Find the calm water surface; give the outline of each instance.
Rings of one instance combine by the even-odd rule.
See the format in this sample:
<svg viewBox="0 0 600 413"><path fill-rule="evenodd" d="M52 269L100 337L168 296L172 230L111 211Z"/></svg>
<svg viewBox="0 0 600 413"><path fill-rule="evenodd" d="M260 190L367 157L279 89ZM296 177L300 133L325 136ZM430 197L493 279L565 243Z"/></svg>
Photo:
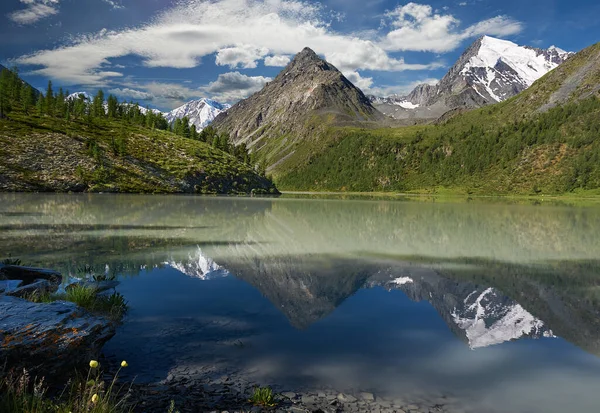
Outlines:
<svg viewBox="0 0 600 413"><path fill-rule="evenodd" d="M0 194L0 253L16 255L28 264L51 267L76 277L84 264L92 265L97 272L118 274L122 283L117 290L126 296L131 308L123 325L105 348L106 355L128 360L137 382L157 382L179 374L215 380L224 376L291 389L331 387L340 390L369 391L388 397L452 395L478 411L511 412L598 412L600 408L600 207L468 203L456 204L394 200L265 199L153 196Z"/></svg>

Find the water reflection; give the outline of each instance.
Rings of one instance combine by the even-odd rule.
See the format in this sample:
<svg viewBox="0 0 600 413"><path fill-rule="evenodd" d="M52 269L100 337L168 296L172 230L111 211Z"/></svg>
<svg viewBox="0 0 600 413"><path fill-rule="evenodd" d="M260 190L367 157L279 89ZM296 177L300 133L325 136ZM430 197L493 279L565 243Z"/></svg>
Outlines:
<svg viewBox="0 0 600 413"><path fill-rule="evenodd" d="M11 253L29 264L52 267L73 274L85 263L123 276L120 289L131 302L132 310L126 323L106 350L132 361L131 365L144 366L149 359L156 360L149 369L130 370L142 380L163 380L179 368L200 375L236 374L262 382L307 386L330 385L399 394L412 390L464 393L483 405L505 403L509 411L553 411L593 409L598 403L591 388L600 384L600 306L598 293L600 284L600 209L496 204L448 204L389 201L362 201L90 195L0 195L0 252Z"/></svg>

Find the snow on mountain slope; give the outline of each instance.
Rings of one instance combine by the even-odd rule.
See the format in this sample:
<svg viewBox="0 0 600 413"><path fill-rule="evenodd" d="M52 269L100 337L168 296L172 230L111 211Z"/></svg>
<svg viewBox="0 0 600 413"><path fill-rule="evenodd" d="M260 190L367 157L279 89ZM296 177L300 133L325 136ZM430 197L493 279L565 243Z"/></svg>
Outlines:
<svg viewBox="0 0 600 413"><path fill-rule="evenodd" d="M543 321L536 318L516 302L504 302L501 294L492 288L488 288L482 292L474 290L464 301L465 308L459 309L455 308L452 313L452 317L457 326L465 331L471 349L480 348L518 339L524 336L541 337L554 337L553 333L545 327Z"/></svg>
<svg viewBox="0 0 600 413"><path fill-rule="evenodd" d="M571 54L555 47L545 50L520 46L510 41L485 36L481 39L478 52L467 61L460 73L467 78L471 77L472 84L481 84L492 98L498 102L512 96L496 92L502 89L503 84L521 85L524 89L530 86L538 79L555 68Z"/></svg>
<svg viewBox="0 0 600 413"><path fill-rule="evenodd" d="M84 96L84 100L89 101L87 102L92 102L93 99L91 95L90 95L86 92L77 92L69 94L66 98L66 100L72 100L79 99L79 96L82 95Z"/></svg>
<svg viewBox="0 0 600 413"><path fill-rule="evenodd" d="M204 254L199 246L195 254L189 254L187 261L176 261L172 259L163 263L177 270L186 275L194 278L198 278L202 280L209 280L228 276L229 272Z"/></svg>
<svg viewBox="0 0 600 413"><path fill-rule="evenodd" d="M201 130L210 124L216 116L231 107L230 105L220 103L209 99L203 98L201 99L191 101L165 114L165 117L169 123L187 116L190 121L190 125L196 125L197 130Z"/></svg>
<svg viewBox="0 0 600 413"><path fill-rule="evenodd" d="M469 47L437 85L420 84L409 94L405 96L396 95L385 98L371 96L370 99L381 112L399 119L424 118L436 118L448 111L459 108L475 108L505 100L514 96L526 89L541 77L558 66L573 54L554 46L544 49L521 46L509 41L486 36L482 36ZM405 110L398 110L398 106Z"/></svg>

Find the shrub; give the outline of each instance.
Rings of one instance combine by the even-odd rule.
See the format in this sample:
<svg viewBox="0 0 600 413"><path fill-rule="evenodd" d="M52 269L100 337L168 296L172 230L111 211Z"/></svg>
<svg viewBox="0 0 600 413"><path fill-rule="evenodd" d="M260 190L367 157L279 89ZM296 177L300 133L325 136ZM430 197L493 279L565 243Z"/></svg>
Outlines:
<svg viewBox="0 0 600 413"><path fill-rule="evenodd" d="M271 407L276 405L272 389L269 387L256 387L250 400L255 406L260 406Z"/></svg>

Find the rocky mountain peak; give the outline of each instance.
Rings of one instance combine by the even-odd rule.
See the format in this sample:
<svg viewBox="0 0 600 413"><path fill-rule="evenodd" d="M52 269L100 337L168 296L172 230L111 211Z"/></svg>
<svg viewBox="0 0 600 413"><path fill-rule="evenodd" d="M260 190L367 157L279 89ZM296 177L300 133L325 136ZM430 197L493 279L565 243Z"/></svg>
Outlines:
<svg viewBox="0 0 600 413"><path fill-rule="evenodd" d="M413 92L392 102L377 103L378 109L398 119L425 118L436 118L451 110L475 108L505 100L516 95L529 87L538 79L568 59L573 54L553 46L547 49L542 49L518 45L513 42L485 35L476 39L464 52L438 84L434 86L417 86ZM402 108L398 108L398 103L403 103Z"/></svg>
<svg viewBox="0 0 600 413"><path fill-rule="evenodd" d="M304 126L308 120L326 113L338 121L351 122L382 119L383 115L374 108L362 92L355 86L335 67L321 58L311 48L304 48L278 75L261 90L248 98L239 102L215 118L212 125L219 131L227 132L234 144L244 143L254 151L269 152L268 163L277 162L291 152L297 140L305 139L309 133ZM284 144L270 150L270 145L283 136L287 136Z"/></svg>

